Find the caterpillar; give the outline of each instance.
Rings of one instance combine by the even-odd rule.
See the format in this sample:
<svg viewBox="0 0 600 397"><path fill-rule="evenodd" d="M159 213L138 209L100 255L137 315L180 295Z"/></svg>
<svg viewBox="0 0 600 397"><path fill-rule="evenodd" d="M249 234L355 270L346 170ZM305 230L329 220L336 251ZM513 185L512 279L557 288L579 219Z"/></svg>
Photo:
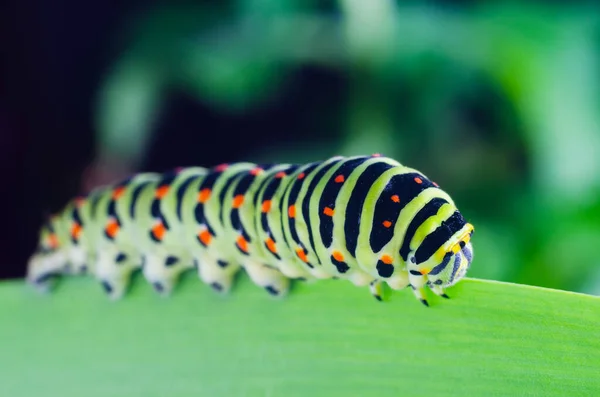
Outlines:
<svg viewBox="0 0 600 397"><path fill-rule="evenodd" d="M159 294L169 296L183 271L195 269L201 281L220 293L227 293L232 287L234 276L243 268L253 283L275 296L286 296L292 279L313 280L333 278L347 280L359 287L367 287L376 299L381 300L384 282L395 291L410 286L416 298L428 307L426 288L447 299L444 289L464 278L473 258L471 238L474 228L463 217L448 194L423 174L390 158L376 154L371 156L336 157L306 164L257 164L245 162L218 165L212 168L188 167L161 173L138 173L125 180L95 189L86 196L73 198L58 212L47 219L40 229L38 246L29 259L26 278L30 284L43 291L49 291L60 275L93 275L111 299L118 299L125 295L133 272L138 269Z"/></svg>

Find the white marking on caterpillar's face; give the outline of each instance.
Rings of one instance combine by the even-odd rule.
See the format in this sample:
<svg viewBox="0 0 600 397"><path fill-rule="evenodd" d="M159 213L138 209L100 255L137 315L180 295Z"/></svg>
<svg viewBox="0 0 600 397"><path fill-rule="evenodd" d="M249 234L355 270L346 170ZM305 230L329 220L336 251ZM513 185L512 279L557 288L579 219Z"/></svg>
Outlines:
<svg viewBox="0 0 600 397"><path fill-rule="evenodd" d="M448 252L441 263L433 268L431 272L428 275L428 285L431 287L436 286L440 286L444 288L454 285L464 277L471 264L473 257L473 249L471 243L467 242L461 249L460 246L455 250Z"/></svg>
<svg viewBox="0 0 600 397"><path fill-rule="evenodd" d="M449 278L445 286L448 287L454 285L464 277L472 262L473 256L473 250L472 246L469 241L462 249L454 254L448 266L451 267L451 272L449 272Z"/></svg>

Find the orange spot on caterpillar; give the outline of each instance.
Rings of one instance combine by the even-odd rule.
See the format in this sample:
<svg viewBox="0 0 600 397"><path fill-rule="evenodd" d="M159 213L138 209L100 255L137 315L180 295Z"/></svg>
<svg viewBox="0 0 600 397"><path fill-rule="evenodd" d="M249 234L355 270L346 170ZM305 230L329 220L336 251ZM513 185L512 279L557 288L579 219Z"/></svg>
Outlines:
<svg viewBox="0 0 600 397"><path fill-rule="evenodd" d="M334 209L333 209L329 207L325 207L323 211L324 214L331 217L334 215Z"/></svg>
<svg viewBox="0 0 600 397"><path fill-rule="evenodd" d="M383 263L389 265L391 265L393 261L393 258L389 255L385 254L380 258Z"/></svg>
<svg viewBox="0 0 600 397"><path fill-rule="evenodd" d="M430 271L430 269L423 269L418 271L420 272L418 273L421 273L423 275L427 275Z"/></svg>
<svg viewBox="0 0 600 397"><path fill-rule="evenodd" d="M273 253L277 253L277 251L275 243L272 238L268 237L265 242L268 249Z"/></svg>
<svg viewBox="0 0 600 397"><path fill-rule="evenodd" d="M295 205L290 205L288 209L288 216L291 218L295 218L296 212Z"/></svg>
<svg viewBox="0 0 600 397"><path fill-rule="evenodd" d="M158 222L151 230L155 238L160 241L163 239L166 232L166 228L162 222Z"/></svg>
<svg viewBox="0 0 600 397"><path fill-rule="evenodd" d="M301 260L306 263L308 262L307 254L306 253L304 249L300 247L296 249L296 253Z"/></svg>
<svg viewBox="0 0 600 397"><path fill-rule="evenodd" d="M120 228L118 223L115 219L111 219L108 223L105 229L105 230L107 234L110 238L115 238Z"/></svg>
<svg viewBox="0 0 600 397"><path fill-rule="evenodd" d="M264 201L263 201L261 210L262 210L263 213L266 213L270 211L271 207L271 200L266 200Z"/></svg>
<svg viewBox="0 0 600 397"><path fill-rule="evenodd" d="M227 163L225 163L215 166L215 171L220 172L222 172L226 170L229 166Z"/></svg>
<svg viewBox="0 0 600 397"><path fill-rule="evenodd" d="M71 236L76 240L80 240L79 239L83 230L81 225L77 222L74 222L71 227L70 232Z"/></svg>
<svg viewBox="0 0 600 397"><path fill-rule="evenodd" d="M303 172L299 174L297 178L298 179L300 180L304 178L305 177L305 173Z"/></svg>
<svg viewBox="0 0 600 397"><path fill-rule="evenodd" d="M123 186L119 187L118 187L113 190L111 198L114 200L116 200L120 198L124 193L126 188Z"/></svg>
<svg viewBox="0 0 600 397"><path fill-rule="evenodd" d="M204 188L199 192L198 197L198 202L203 203L205 203L210 198L211 194L211 189L209 188Z"/></svg>
<svg viewBox="0 0 600 397"><path fill-rule="evenodd" d="M384 227L388 228L391 227L392 223L391 221L385 220L387 221L383 221L383 223L382 223Z"/></svg>
<svg viewBox="0 0 600 397"><path fill-rule="evenodd" d="M417 177L415 177L414 180L417 184L422 184L423 182L423 180L421 178Z"/></svg>
<svg viewBox="0 0 600 397"><path fill-rule="evenodd" d="M281 172L276 173L275 178L279 179L283 178L288 175L283 171L279 171Z"/></svg>
<svg viewBox="0 0 600 397"><path fill-rule="evenodd" d="M244 200L244 195L240 194L238 195L236 195L233 200L233 208L237 209L238 208L243 204Z"/></svg>
<svg viewBox="0 0 600 397"><path fill-rule="evenodd" d="M342 262L344 261L344 257L342 253L339 251L333 251L332 255L336 261Z"/></svg>
<svg viewBox="0 0 600 397"><path fill-rule="evenodd" d="M80 207L84 204L85 200L85 198L83 197L76 197L74 200L75 205L79 208Z"/></svg>
<svg viewBox="0 0 600 397"><path fill-rule="evenodd" d="M398 195L392 195L391 198L392 201L396 203L399 203L400 201L400 199Z"/></svg>
<svg viewBox="0 0 600 397"><path fill-rule="evenodd" d="M242 251L247 253L248 251L248 243L242 235L239 235L236 240L236 243L237 245Z"/></svg>
<svg viewBox="0 0 600 397"><path fill-rule="evenodd" d="M343 183L345 179L344 175L339 175L333 180L337 183Z"/></svg>
<svg viewBox="0 0 600 397"><path fill-rule="evenodd" d="M56 234L53 233L49 235L47 240L50 248L55 249L59 247L59 242L58 238Z"/></svg>
<svg viewBox="0 0 600 397"><path fill-rule="evenodd" d="M161 199L167 194L169 190L169 186L167 185L163 185L156 189L155 196L156 198Z"/></svg>
<svg viewBox="0 0 600 397"><path fill-rule="evenodd" d="M265 171L261 168L259 167L253 168L255 169L250 170L250 174L254 176L256 176L260 174Z"/></svg>
<svg viewBox="0 0 600 397"><path fill-rule="evenodd" d="M201 242L205 245L207 246L210 244L212 237L212 236L208 230L204 230L198 234L198 237Z"/></svg>

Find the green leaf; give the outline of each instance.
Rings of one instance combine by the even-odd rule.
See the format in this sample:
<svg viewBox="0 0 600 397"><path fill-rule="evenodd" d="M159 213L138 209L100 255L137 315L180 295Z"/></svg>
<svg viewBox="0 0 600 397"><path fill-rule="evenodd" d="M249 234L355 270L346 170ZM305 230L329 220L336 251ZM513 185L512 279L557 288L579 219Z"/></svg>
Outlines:
<svg viewBox="0 0 600 397"><path fill-rule="evenodd" d="M390 301L381 303L369 296L367 289L336 280L296 284L287 299L273 299L242 276L230 296L219 296L188 275L170 299L160 298L138 278L129 296L120 302L109 302L91 279L64 280L53 295L40 296L20 282L0 283L0 335L1 347L0 396L129 396L404 396L593 396L600 392L600 297L497 282L468 279L449 290L450 301L432 297L429 309L414 299L410 290L395 292Z"/></svg>

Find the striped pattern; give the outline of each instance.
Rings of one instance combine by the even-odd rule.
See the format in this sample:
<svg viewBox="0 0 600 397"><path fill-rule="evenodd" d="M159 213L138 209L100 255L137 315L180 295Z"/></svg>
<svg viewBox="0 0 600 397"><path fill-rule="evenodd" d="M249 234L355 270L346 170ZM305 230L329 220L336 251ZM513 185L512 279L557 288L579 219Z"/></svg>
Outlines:
<svg viewBox="0 0 600 397"><path fill-rule="evenodd" d="M117 298L124 294L130 274L139 268L159 293L170 293L181 272L194 268L205 283L220 292L229 291L236 272L243 267L254 283L273 295L284 295L289 287L289 279L346 279L357 285L368 285L376 298L380 299L381 283L385 282L395 290L411 286L417 298L426 304L423 288L428 285L438 295L445 296L443 288L461 280L474 257L470 239L473 229L466 221L447 194L424 175L389 158L378 156L338 157L305 165L283 164L260 165L249 163L224 164L210 169L195 167L159 174L144 173L71 202L41 229L39 247L29 263L29 278L35 286L46 285L51 276L64 273L66 268L92 270L110 296Z"/></svg>

